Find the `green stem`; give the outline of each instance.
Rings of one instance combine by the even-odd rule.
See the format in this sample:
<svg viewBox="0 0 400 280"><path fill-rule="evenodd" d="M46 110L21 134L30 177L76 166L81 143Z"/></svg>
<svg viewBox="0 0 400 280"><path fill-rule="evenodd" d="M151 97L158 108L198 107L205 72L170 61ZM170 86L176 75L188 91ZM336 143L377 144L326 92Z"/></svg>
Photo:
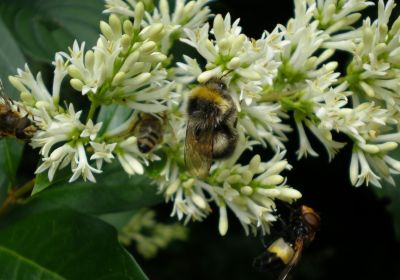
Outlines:
<svg viewBox="0 0 400 280"><path fill-rule="evenodd" d="M87 118L87 122L90 119L94 120L93 119L93 117L98 106L97 105L95 102L92 102L90 108Z"/></svg>
<svg viewBox="0 0 400 280"><path fill-rule="evenodd" d="M0 216L4 215L8 210L10 206L16 203L19 199L23 197L27 194L31 192L35 184L35 178L34 178L27 182L21 187L15 190L10 191L6 199L0 209Z"/></svg>

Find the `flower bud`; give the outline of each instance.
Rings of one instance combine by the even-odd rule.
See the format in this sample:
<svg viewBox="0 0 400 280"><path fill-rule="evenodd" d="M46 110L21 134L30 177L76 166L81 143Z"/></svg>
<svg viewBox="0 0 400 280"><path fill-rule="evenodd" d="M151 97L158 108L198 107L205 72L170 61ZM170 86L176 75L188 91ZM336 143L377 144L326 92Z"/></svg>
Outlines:
<svg viewBox="0 0 400 280"><path fill-rule="evenodd" d="M288 162L285 160L283 160L276 163L269 168L267 172L269 173L267 174L278 174L282 172L288 165Z"/></svg>
<svg viewBox="0 0 400 280"><path fill-rule="evenodd" d="M119 18L115 14L111 14L109 18L109 25L111 28L113 32L113 34L115 34L119 36L121 35L121 22Z"/></svg>
<svg viewBox="0 0 400 280"><path fill-rule="evenodd" d="M229 52L231 46L231 42L230 40L226 38L222 38L218 43L219 50L223 55L227 55Z"/></svg>
<svg viewBox="0 0 400 280"><path fill-rule="evenodd" d="M92 50L90 50L86 52L85 57L85 68L90 69L88 70L92 70L94 65L95 59L95 58L94 54Z"/></svg>
<svg viewBox="0 0 400 280"><path fill-rule="evenodd" d="M277 185L281 184L284 180L284 177L280 175L272 175L262 179L262 184L267 185Z"/></svg>
<svg viewBox="0 0 400 280"><path fill-rule="evenodd" d="M154 51L157 45L156 44L154 41L146 41L148 42L144 42L142 46L139 48L140 52L144 54L148 54Z"/></svg>
<svg viewBox="0 0 400 280"><path fill-rule="evenodd" d="M367 95L367 96L372 97L376 96L375 95L375 93L373 89L373 88L366 83L362 81L361 80L360 85L364 91Z"/></svg>
<svg viewBox="0 0 400 280"><path fill-rule="evenodd" d="M398 146L399 145L395 142L391 141L377 145L380 151L380 152L387 153L387 152L395 150Z"/></svg>
<svg viewBox="0 0 400 280"><path fill-rule="evenodd" d="M168 186L165 193L167 197L168 197L174 194L178 189L180 182L179 180L175 180L173 183Z"/></svg>
<svg viewBox="0 0 400 280"><path fill-rule="evenodd" d="M142 2L138 2L135 7L134 12L135 10L134 22L133 27L135 30L139 30L140 28L141 22L143 18L144 14L144 4Z"/></svg>
<svg viewBox="0 0 400 280"><path fill-rule="evenodd" d="M222 70L218 67L211 70L206 71L200 74L197 79L199 83L203 83L207 81L211 78L216 76L216 75Z"/></svg>
<svg viewBox="0 0 400 280"><path fill-rule="evenodd" d="M227 67L229 69L235 69L239 67L241 63L241 61L239 57L234 57L228 62Z"/></svg>
<svg viewBox="0 0 400 280"><path fill-rule="evenodd" d="M207 204L205 200L199 195L193 192L191 196L191 198L196 205L200 208L202 209L206 209L208 205Z"/></svg>
<svg viewBox="0 0 400 280"><path fill-rule="evenodd" d="M353 152L351 159L350 166L350 180L352 184L352 185L356 185L358 178L359 164L358 162L356 153Z"/></svg>
<svg viewBox="0 0 400 280"><path fill-rule="evenodd" d="M114 77L112 81L112 86L115 86L121 84L124 80L126 76L125 72L118 72Z"/></svg>
<svg viewBox="0 0 400 280"><path fill-rule="evenodd" d="M85 80L84 79L81 72L80 71L75 65L72 65L68 66L68 74L73 78L81 80Z"/></svg>
<svg viewBox="0 0 400 280"><path fill-rule="evenodd" d="M370 154L375 154L379 152L379 147L377 145L371 144L363 144L359 145L360 148L366 152Z"/></svg>
<svg viewBox="0 0 400 280"><path fill-rule="evenodd" d="M187 189L191 189L193 186L195 182L195 179L193 178L191 178L182 183L183 188Z"/></svg>
<svg viewBox="0 0 400 280"><path fill-rule="evenodd" d="M159 4L160 14L163 15L168 15L169 17L169 5L167 0L160 0Z"/></svg>
<svg viewBox="0 0 400 280"><path fill-rule="evenodd" d="M144 28L139 34L143 39L151 39L149 40L159 39L159 36L162 32L164 28L164 25L161 23L154 23Z"/></svg>
<svg viewBox="0 0 400 280"><path fill-rule="evenodd" d="M196 4L196 2L195 1L191 1L189 2L184 6L183 10L183 14L190 14L195 6Z"/></svg>
<svg viewBox="0 0 400 280"><path fill-rule="evenodd" d="M218 180L216 181L222 182L226 180L226 178L230 175L230 171L226 169L221 172L220 173L216 179Z"/></svg>
<svg viewBox="0 0 400 280"><path fill-rule="evenodd" d="M243 77L253 81L260 80L261 78L260 74L254 71L247 69L237 69L236 72Z"/></svg>
<svg viewBox="0 0 400 280"><path fill-rule="evenodd" d="M11 84L21 92L27 91L26 87L25 87L19 79L13 76L8 76L8 78Z"/></svg>
<svg viewBox="0 0 400 280"><path fill-rule="evenodd" d="M257 173L261 162L261 158L258 154L254 156L251 160L249 164L249 169L253 174Z"/></svg>
<svg viewBox="0 0 400 280"><path fill-rule="evenodd" d="M334 71L338 66L338 62L334 61L328 63L324 66L327 71Z"/></svg>
<svg viewBox="0 0 400 280"><path fill-rule="evenodd" d="M121 44L123 51L123 53L127 53L131 45L131 37L129 35L125 34L123 34L121 38Z"/></svg>
<svg viewBox="0 0 400 280"><path fill-rule="evenodd" d="M35 100L33 96L28 92L26 91L22 91L20 95L20 98L21 100L24 104L33 105L35 104Z"/></svg>
<svg viewBox="0 0 400 280"><path fill-rule="evenodd" d="M82 89L84 85L82 81L78 79L71 79L70 81L70 85L73 86L71 87L78 91L82 91Z"/></svg>
<svg viewBox="0 0 400 280"><path fill-rule="evenodd" d="M130 20L125 20L123 23L123 27L124 33L130 36L132 35L134 31L132 23Z"/></svg>
<svg viewBox="0 0 400 280"><path fill-rule="evenodd" d="M222 18L221 14L218 14L214 19L213 26L214 34L217 41L218 41L224 38L225 32L225 26L223 16Z"/></svg>
<svg viewBox="0 0 400 280"><path fill-rule="evenodd" d="M234 38L232 43L231 46L230 54L233 55L235 55L243 46L244 41L245 43L246 37L244 34L240 34L240 35Z"/></svg>
<svg viewBox="0 0 400 280"><path fill-rule="evenodd" d="M241 188L240 191L243 195L249 196L253 194L253 189L249 186L245 186Z"/></svg>
<svg viewBox="0 0 400 280"><path fill-rule="evenodd" d="M140 54L139 51L135 51L131 53L130 53L123 64L120 70L120 71L124 72L128 72L133 65L139 58Z"/></svg>
<svg viewBox="0 0 400 280"><path fill-rule="evenodd" d="M247 170L245 170L241 175L242 179L242 183L245 184L249 184L251 181L253 177L253 173L251 171Z"/></svg>
<svg viewBox="0 0 400 280"><path fill-rule="evenodd" d="M141 85L145 83L150 80L151 76L151 74L147 72L144 72L135 77L128 80L130 85Z"/></svg>
<svg viewBox="0 0 400 280"><path fill-rule="evenodd" d="M49 102L45 101L40 101L36 102L35 106L40 109L41 108L48 110L52 107L51 106Z"/></svg>
<svg viewBox="0 0 400 280"><path fill-rule="evenodd" d="M165 61L167 58L168 57L164 54L160 52L154 52L148 57L150 62L157 63Z"/></svg>
<svg viewBox="0 0 400 280"><path fill-rule="evenodd" d="M239 174L236 174L229 176L226 181L230 184L236 184L241 182L241 176Z"/></svg>
<svg viewBox="0 0 400 280"><path fill-rule="evenodd" d="M256 193L260 194L260 195L272 198L277 197L280 193L280 191L278 189L274 188L257 188L256 191Z"/></svg>
<svg viewBox="0 0 400 280"><path fill-rule="evenodd" d="M106 22L102 21L100 23L100 29L102 33L107 39L111 41L114 37L113 30L111 28Z"/></svg>
<svg viewBox="0 0 400 280"><path fill-rule="evenodd" d="M298 190L291 188L281 188L279 197L282 200L287 200L285 199L293 200L301 199L302 195Z"/></svg>
<svg viewBox="0 0 400 280"><path fill-rule="evenodd" d="M219 209L220 209L220 215L218 229L219 229L219 233L223 236L227 233L228 227L228 225L227 212L226 207L224 203Z"/></svg>

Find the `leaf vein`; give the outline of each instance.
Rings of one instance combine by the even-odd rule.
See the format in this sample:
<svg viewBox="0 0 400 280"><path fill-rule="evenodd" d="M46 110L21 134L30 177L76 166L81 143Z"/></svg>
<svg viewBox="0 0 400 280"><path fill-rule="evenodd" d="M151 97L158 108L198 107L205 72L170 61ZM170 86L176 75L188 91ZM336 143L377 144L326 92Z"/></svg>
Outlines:
<svg viewBox="0 0 400 280"><path fill-rule="evenodd" d="M65 280L67 279L63 277L56 273L51 271L37 263L23 256L18 253L3 246L0 246L0 252L3 251L3 252L12 256L17 259L19 263L24 262L32 266L37 268L43 272L45 272L55 277L55 279Z"/></svg>

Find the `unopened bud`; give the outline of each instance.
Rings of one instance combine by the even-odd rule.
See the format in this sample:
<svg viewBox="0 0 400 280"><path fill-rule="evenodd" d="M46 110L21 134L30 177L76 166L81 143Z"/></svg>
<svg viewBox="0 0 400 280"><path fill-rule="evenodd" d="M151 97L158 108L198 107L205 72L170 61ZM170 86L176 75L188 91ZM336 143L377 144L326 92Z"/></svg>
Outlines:
<svg viewBox="0 0 400 280"><path fill-rule="evenodd" d="M100 23L100 29L102 33L107 39L111 41L113 39L114 35L113 31L110 26L106 22L102 21Z"/></svg>
<svg viewBox="0 0 400 280"><path fill-rule="evenodd" d="M70 81L70 85L73 86L71 87L78 91L82 91L82 89L84 85L82 81L78 79L71 79Z"/></svg>

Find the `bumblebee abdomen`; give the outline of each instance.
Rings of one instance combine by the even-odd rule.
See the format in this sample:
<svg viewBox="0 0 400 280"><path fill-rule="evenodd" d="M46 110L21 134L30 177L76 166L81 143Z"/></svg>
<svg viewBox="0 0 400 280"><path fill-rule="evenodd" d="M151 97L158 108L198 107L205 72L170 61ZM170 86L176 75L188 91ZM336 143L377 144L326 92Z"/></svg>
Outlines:
<svg viewBox="0 0 400 280"><path fill-rule="evenodd" d="M213 149L213 158L216 159L222 159L231 156L234 151L236 147L238 137L237 134L236 130L225 123L225 124L219 126L214 130Z"/></svg>
<svg viewBox="0 0 400 280"><path fill-rule="evenodd" d="M158 145L162 140L162 128L157 119L155 121L152 119L144 119L141 124L139 128L137 139L137 144L139 151L143 153L147 153L154 149L156 145Z"/></svg>

